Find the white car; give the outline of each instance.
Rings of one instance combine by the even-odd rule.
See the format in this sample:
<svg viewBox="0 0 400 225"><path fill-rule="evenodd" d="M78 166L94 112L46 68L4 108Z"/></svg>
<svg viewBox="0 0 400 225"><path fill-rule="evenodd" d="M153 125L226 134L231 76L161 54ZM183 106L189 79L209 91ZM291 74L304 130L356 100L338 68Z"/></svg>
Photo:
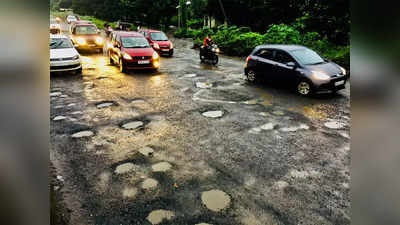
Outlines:
<svg viewBox="0 0 400 225"><path fill-rule="evenodd" d="M72 22L78 21L77 20L76 16L70 15L68 15L67 18L67 22L70 24Z"/></svg>
<svg viewBox="0 0 400 225"><path fill-rule="evenodd" d="M69 37L62 35L50 35L50 72L69 71L74 71L78 74L81 74L82 70L80 55L74 47Z"/></svg>

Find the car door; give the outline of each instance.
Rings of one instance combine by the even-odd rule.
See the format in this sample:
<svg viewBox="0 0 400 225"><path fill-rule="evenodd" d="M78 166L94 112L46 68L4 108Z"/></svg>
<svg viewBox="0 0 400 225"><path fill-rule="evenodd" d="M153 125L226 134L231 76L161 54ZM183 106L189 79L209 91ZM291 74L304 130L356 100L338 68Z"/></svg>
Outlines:
<svg viewBox="0 0 400 225"><path fill-rule="evenodd" d="M297 72L296 68L286 65L291 62L292 62L296 64L298 63L286 52L282 50L275 50L274 58L275 64L274 63L275 76L275 80L284 83L289 83L295 80Z"/></svg>
<svg viewBox="0 0 400 225"><path fill-rule="evenodd" d="M273 68L274 61L271 60L274 58L274 51L273 49L263 48L258 51L255 55L256 67L256 71L257 73L262 75L262 79L263 78L267 80L273 80L274 78L274 66Z"/></svg>

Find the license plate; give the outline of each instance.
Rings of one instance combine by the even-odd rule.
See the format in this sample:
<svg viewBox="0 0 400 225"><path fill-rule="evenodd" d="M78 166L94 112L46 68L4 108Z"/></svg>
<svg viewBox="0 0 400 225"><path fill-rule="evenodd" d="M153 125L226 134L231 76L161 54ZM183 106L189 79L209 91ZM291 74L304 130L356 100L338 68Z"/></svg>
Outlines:
<svg viewBox="0 0 400 225"><path fill-rule="evenodd" d="M343 80L341 81L335 82L335 86L339 86L344 84L346 82Z"/></svg>
<svg viewBox="0 0 400 225"><path fill-rule="evenodd" d="M151 62L148 60L144 61L138 61L138 64L148 64Z"/></svg>
<svg viewBox="0 0 400 225"><path fill-rule="evenodd" d="M90 47L95 47L97 45L93 44L89 44Z"/></svg>
<svg viewBox="0 0 400 225"><path fill-rule="evenodd" d="M170 51L168 50L170 49L164 49L161 51L166 52Z"/></svg>

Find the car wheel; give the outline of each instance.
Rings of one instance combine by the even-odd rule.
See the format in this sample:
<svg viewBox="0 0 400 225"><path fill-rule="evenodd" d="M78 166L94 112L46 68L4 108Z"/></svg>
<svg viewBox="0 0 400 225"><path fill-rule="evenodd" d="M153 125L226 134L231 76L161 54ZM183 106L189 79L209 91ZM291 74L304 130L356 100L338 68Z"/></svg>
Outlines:
<svg viewBox="0 0 400 225"><path fill-rule="evenodd" d="M312 94L313 90L312 91L312 86L310 82L305 80L303 80L299 82L297 86L297 93L303 96L308 96Z"/></svg>
<svg viewBox="0 0 400 225"><path fill-rule="evenodd" d="M247 77L248 81L253 83L257 81L257 75L255 71L253 70L249 70L246 75L247 75Z"/></svg>
<svg viewBox="0 0 400 225"><path fill-rule="evenodd" d="M119 64L120 72L122 73L126 73L127 71L125 66L124 65L122 60L120 58Z"/></svg>
<svg viewBox="0 0 400 225"><path fill-rule="evenodd" d="M82 75L82 67L78 69L75 71L76 76L77 75Z"/></svg>
<svg viewBox="0 0 400 225"><path fill-rule="evenodd" d="M169 57L172 57L173 56L173 52L170 52L169 55Z"/></svg>

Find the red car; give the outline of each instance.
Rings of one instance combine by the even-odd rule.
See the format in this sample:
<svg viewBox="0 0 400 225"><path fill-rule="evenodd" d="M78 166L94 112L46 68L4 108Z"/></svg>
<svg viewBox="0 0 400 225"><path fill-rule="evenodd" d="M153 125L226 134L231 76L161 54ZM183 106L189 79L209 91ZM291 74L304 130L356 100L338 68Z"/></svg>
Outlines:
<svg viewBox="0 0 400 225"><path fill-rule="evenodd" d="M150 45L146 39L143 35L137 32L115 31L111 33L111 40L108 46L108 51L110 64L118 64L121 72L125 72L132 69L149 69L158 70L160 66L160 59L159 55Z"/></svg>
<svg viewBox="0 0 400 225"><path fill-rule="evenodd" d="M160 54L166 54L170 56L172 56L174 52L174 48L173 44L168 38L162 31L152 30L139 30L139 32L143 34L149 42L152 47Z"/></svg>

